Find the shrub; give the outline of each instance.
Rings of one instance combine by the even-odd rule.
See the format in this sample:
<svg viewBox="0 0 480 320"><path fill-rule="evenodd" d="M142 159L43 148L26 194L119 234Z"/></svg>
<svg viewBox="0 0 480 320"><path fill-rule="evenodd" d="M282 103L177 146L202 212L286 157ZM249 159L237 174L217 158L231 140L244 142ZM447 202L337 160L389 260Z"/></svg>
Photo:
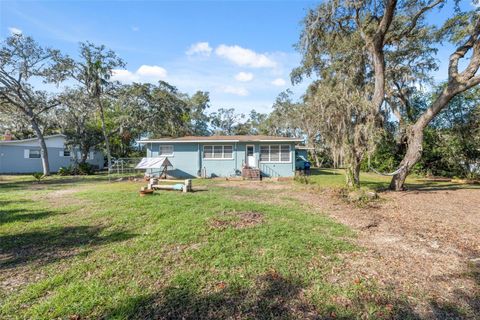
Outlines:
<svg viewBox="0 0 480 320"><path fill-rule="evenodd" d="M88 163L82 163L77 166L77 173L75 174L82 175L90 175L94 174L94 170L93 166Z"/></svg>
<svg viewBox="0 0 480 320"><path fill-rule="evenodd" d="M95 171L93 166L87 163L82 163L84 164L79 164L75 166L62 167L58 170L57 174L62 176L73 175L90 175L94 174L94 170Z"/></svg>
<svg viewBox="0 0 480 320"><path fill-rule="evenodd" d="M346 202L354 205L360 207L374 207L376 203L380 200L378 193L372 190L368 189L358 189L354 190L344 187L336 190L335 191L336 196Z"/></svg>
<svg viewBox="0 0 480 320"><path fill-rule="evenodd" d="M33 176L37 181L37 183L39 183L43 177L43 173L39 172L36 172L32 174Z"/></svg>
<svg viewBox="0 0 480 320"><path fill-rule="evenodd" d="M71 166L67 166L69 167L60 167L57 173L58 175L63 176L71 175L73 174L73 170Z"/></svg>
<svg viewBox="0 0 480 320"><path fill-rule="evenodd" d="M297 174L294 178L295 181L303 184L310 184L310 180L309 177L302 174L298 175Z"/></svg>

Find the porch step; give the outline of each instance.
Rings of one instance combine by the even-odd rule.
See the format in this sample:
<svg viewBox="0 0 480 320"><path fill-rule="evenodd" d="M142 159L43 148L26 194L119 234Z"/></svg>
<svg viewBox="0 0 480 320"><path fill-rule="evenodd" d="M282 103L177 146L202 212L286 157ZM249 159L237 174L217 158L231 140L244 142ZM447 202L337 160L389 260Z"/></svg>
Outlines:
<svg viewBox="0 0 480 320"><path fill-rule="evenodd" d="M242 176L244 179L253 180L260 180L261 178L261 174L260 169L256 168L250 168L246 167L242 169Z"/></svg>

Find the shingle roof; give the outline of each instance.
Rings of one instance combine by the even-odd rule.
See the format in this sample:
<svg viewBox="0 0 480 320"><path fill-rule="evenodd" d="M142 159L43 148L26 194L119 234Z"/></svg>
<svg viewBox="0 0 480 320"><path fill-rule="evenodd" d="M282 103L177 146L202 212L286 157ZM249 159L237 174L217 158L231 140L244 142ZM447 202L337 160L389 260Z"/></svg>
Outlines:
<svg viewBox="0 0 480 320"><path fill-rule="evenodd" d="M0 144L12 144L25 142L32 141L37 141L38 139L36 136L35 138L31 138L16 140L0 140ZM67 137L63 134L52 134L54 135L50 135L44 136L44 139L48 139L61 136L63 137Z"/></svg>
<svg viewBox="0 0 480 320"><path fill-rule="evenodd" d="M269 142L277 141L284 142L299 142L304 140L300 138L282 137L277 136L257 135L239 135L225 136L215 135L213 136L187 136L175 138L164 138L154 139L140 140L139 143L164 142L211 142L215 141L222 142Z"/></svg>

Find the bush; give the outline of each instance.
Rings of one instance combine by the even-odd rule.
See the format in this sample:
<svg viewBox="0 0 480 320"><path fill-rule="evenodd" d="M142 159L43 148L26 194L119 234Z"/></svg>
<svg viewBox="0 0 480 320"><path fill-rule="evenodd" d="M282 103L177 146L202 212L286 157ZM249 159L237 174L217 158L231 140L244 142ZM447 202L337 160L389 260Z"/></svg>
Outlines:
<svg viewBox="0 0 480 320"><path fill-rule="evenodd" d="M87 163L82 163L77 166L77 174L80 175L90 175L94 174L94 170L93 166Z"/></svg>
<svg viewBox="0 0 480 320"><path fill-rule="evenodd" d="M353 190L349 188L344 187L336 190L336 196L348 203L355 205L359 207L374 207L376 203L380 198L377 192L369 189L361 189Z"/></svg>
<svg viewBox="0 0 480 320"><path fill-rule="evenodd" d="M62 167L58 170L57 174L62 176L75 175L90 175L94 174L95 168L91 165L87 163L82 163L84 164L79 164L75 166Z"/></svg>
<svg viewBox="0 0 480 320"><path fill-rule="evenodd" d="M43 177L43 173L39 172L36 172L32 174L33 176L37 181L37 183L39 183Z"/></svg>
<svg viewBox="0 0 480 320"><path fill-rule="evenodd" d="M302 174L298 175L297 175L294 177L294 181L304 184L310 184L310 180L309 177Z"/></svg>
<svg viewBox="0 0 480 320"><path fill-rule="evenodd" d="M72 167L70 166L66 167L60 167L57 173L58 175L63 176L72 175L73 173Z"/></svg>

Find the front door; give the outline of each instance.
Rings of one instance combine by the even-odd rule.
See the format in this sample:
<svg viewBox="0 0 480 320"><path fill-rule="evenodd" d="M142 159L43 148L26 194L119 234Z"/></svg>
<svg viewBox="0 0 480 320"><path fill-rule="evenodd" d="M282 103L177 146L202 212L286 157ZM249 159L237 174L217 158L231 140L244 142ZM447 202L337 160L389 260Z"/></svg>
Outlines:
<svg viewBox="0 0 480 320"><path fill-rule="evenodd" d="M254 146L252 145L247 145L246 148L246 163L248 167L256 167L256 161L254 151Z"/></svg>

